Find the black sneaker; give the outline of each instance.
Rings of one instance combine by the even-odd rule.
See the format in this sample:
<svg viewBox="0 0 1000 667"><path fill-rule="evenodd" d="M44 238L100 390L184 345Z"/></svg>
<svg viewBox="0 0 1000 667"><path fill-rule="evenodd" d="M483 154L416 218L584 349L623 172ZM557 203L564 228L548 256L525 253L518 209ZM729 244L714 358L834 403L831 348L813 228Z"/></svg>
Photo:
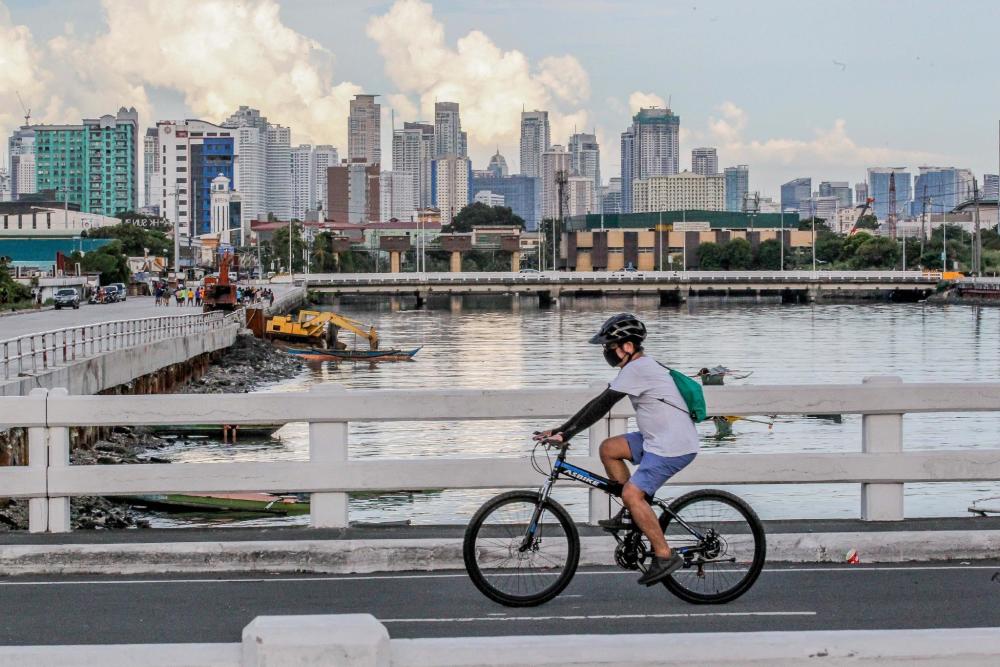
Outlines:
<svg viewBox="0 0 1000 667"><path fill-rule="evenodd" d="M630 529L633 525L628 509L623 507L616 515L607 519L598 520L598 525L608 531L615 532Z"/></svg>
<svg viewBox="0 0 1000 667"><path fill-rule="evenodd" d="M662 581L676 571L681 568L684 562L683 557L676 553L673 553L670 558L662 559L654 556L646 572L637 580L640 585L651 586Z"/></svg>

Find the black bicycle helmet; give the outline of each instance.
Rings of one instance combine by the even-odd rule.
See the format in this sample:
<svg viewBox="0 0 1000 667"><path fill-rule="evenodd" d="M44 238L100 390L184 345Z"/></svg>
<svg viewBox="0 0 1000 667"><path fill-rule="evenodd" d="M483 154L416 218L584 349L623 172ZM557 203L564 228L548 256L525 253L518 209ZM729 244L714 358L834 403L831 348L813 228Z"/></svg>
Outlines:
<svg viewBox="0 0 1000 667"><path fill-rule="evenodd" d="M626 342L631 342L640 347L647 334L645 325L635 316L629 313L619 313L606 320L597 334L589 340L590 344L606 345L610 343L622 344Z"/></svg>

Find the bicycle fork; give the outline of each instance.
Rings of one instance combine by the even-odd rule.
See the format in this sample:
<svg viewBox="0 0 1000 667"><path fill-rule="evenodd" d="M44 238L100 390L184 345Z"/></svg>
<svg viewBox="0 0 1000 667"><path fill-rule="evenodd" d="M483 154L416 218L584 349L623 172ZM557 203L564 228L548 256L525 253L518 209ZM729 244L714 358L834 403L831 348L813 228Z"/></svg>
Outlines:
<svg viewBox="0 0 1000 667"><path fill-rule="evenodd" d="M535 537L543 509L545 503L549 497L554 480L551 476L542 486L539 491L539 500L534 510L525 534L518 548L519 552L523 553L529 550L535 542Z"/></svg>

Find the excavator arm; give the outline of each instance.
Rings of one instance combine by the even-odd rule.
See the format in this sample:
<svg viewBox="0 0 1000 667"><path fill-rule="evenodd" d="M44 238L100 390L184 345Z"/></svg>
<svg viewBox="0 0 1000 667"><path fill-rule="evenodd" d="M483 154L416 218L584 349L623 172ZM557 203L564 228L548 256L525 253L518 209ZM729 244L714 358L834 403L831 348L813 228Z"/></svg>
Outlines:
<svg viewBox="0 0 1000 667"><path fill-rule="evenodd" d="M304 310L299 312L298 326L307 336L316 336L328 324L351 332L368 340L371 350L378 350L379 338L376 330L372 325L366 329L364 324L338 314L330 312Z"/></svg>

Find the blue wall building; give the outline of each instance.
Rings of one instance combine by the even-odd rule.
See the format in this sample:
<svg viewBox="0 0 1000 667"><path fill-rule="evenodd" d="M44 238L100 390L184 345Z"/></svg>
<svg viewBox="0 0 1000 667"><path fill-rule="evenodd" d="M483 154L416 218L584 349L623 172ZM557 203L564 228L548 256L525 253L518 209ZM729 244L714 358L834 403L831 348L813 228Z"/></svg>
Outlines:
<svg viewBox="0 0 1000 667"><path fill-rule="evenodd" d="M474 198L476 192L487 190L505 197L505 206L511 208L513 213L524 219L527 232L537 230L541 212L541 178L518 175L508 177L488 176L481 176L473 177L470 192Z"/></svg>
<svg viewBox="0 0 1000 667"><path fill-rule="evenodd" d="M886 220L889 212L889 196L890 174L895 173L896 207L896 217L905 217L910 213L913 194L911 173L901 169L889 168L868 168L869 197L874 198L873 210L878 220ZM942 210L935 205L934 210L938 211Z"/></svg>
<svg viewBox="0 0 1000 667"><path fill-rule="evenodd" d="M221 174L230 179L231 184L235 182L234 169L234 140L230 137L206 137L201 144L192 143L191 147L190 160L196 200L193 222L196 236L211 232L211 181Z"/></svg>

